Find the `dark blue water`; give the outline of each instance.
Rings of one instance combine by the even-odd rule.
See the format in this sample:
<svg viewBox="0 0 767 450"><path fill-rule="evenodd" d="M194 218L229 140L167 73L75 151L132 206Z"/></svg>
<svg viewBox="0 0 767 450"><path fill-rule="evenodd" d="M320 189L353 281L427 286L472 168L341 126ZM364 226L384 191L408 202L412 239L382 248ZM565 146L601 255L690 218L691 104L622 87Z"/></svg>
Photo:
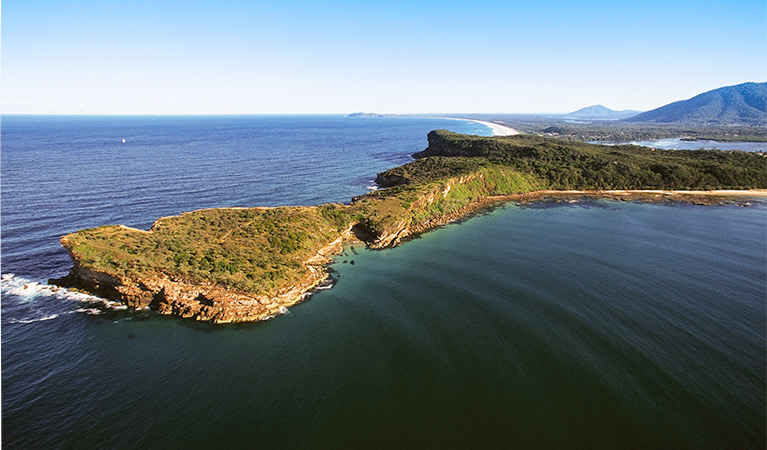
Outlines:
<svg viewBox="0 0 767 450"><path fill-rule="evenodd" d="M489 134L488 128L475 122L431 119L368 119L337 116L85 117L3 116L2 121L2 206L3 272L44 280L57 273L66 273L70 262L58 244L59 236L82 228L118 223L147 230L157 218L202 208L243 206L312 205L329 202L347 202L372 186L376 173L412 160L410 154L427 146L426 133L438 127L465 133Z"/></svg>
<svg viewBox="0 0 767 450"><path fill-rule="evenodd" d="M2 441L11 448L765 448L765 296L767 292L767 206L753 201L751 207L634 204L602 201L561 204L510 205L430 233L394 249L375 252L349 246L333 266L336 284L268 322L221 327L111 308L81 294L53 292L33 282L64 274L70 265L56 241L61 234L87 226L116 223L146 228L158 217L203 207L296 204L343 201L366 190L377 171L408 161L408 154L426 147L425 135L432 128L487 132L484 127L464 122L414 119L354 119L332 117L124 118L2 118Z"/></svg>

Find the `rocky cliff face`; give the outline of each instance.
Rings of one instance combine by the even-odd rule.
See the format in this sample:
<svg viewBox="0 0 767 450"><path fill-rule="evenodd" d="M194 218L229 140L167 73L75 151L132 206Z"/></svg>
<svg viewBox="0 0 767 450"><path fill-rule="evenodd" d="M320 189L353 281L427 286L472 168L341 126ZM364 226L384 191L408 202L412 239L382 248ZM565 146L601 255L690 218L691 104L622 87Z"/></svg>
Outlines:
<svg viewBox="0 0 767 450"><path fill-rule="evenodd" d="M425 150L413 154L412 156L418 159L433 156L472 156L472 153L469 148L464 147L455 142L450 142L446 137L447 133L439 132L443 130L436 130L428 133L428 146Z"/></svg>
<svg viewBox="0 0 767 450"><path fill-rule="evenodd" d="M466 175L447 179L423 189L415 200L396 214L387 214L372 225L362 222L355 225L355 232L358 238L366 243L370 248L379 249L394 246L409 236L420 233L457 219L477 208L488 203L486 196L489 192L486 185L485 175L481 171ZM477 191L477 195L462 200L462 204L451 209L435 208L438 203L445 201L457 201L450 197L456 186L469 186ZM394 185L403 182L403 178L395 174L388 179Z"/></svg>

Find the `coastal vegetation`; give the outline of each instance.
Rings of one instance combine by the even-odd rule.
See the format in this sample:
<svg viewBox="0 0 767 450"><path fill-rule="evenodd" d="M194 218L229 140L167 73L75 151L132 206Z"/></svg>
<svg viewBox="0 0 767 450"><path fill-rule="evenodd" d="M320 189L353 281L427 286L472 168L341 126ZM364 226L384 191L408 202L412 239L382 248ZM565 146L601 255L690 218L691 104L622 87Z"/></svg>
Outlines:
<svg viewBox="0 0 767 450"><path fill-rule="evenodd" d="M212 283L251 293L265 294L292 282L304 269L301 263L315 254L319 248L336 238L348 219L343 205L328 204L317 207L291 207L234 209L226 208L201 210L158 220L149 232L118 226L106 226L84 230L65 236L62 240L79 265L119 278L135 279L161 275L193 283Z"/></svg>
<svg viewBox="0 0 767 450"><path fill-rule="evenodd" d="M670 189L683 190L746 189L764 187L767 183L767 161L761 154L745 152L726 152L711 150L660 150L631 145L607 146L583 143L566 143L555 139L525 135L494 138L461 135L442 130L429 133L430 148L414 156L460 155L477 158L493 163L512 167L522 173L533 175L550 189Z"/></svg>
<svg viewBox="0 0 767 450"><path fill-rule="evenodd" d="M394 245L405 237L459 217L496 198L554 189L750 189L767 187L767 159L757 153L708 151L663 151L634 146L611 147L565 141L538 136L476 137L439 130L429 133L429 148L414 155L417 160L378 174L377 183L385 188L355 198L348 204L330 204L302 207L206 209L157 220L149 232L121 226L106 226L78 231L60 239L70 253L76 267L59 284L81 286L93 291L110 284L109 295L140 307L161 301L169 305L161 310L203 320L225 321L254 320L275 310L273 299L294 291L299 295L318 283L317 267L326 261L327 249L353 236L375 249ZM224 293L237 292L239 305L243 305L242 295L258 297L270 305L261 315L226 315L227 297ZM201 289L200 294L170 294ZM173 282L175 292L166 286Z"/></svg>

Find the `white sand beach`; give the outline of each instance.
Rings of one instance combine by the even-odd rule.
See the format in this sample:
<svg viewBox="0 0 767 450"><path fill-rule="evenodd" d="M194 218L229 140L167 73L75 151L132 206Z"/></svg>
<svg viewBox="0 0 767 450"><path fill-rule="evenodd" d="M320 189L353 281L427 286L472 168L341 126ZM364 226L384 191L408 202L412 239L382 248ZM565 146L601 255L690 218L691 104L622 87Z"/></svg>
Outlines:
<svg viewBox="0 0 767 450"><path fill-rule="evenodd" d="M492 136L505 136L516 135L520 134L518 131L510 127L492 122L485 121L473 119L459 118L444 118L451 120L459 120L473 122L481 124L490 127L492 132Z"/></svg>
<svg viewBox="0 0 767 450"><path fill-rule="evenodd" d="M470 119L464 119L474 122L482 124L491 128L492 132L492 136L505 136L516 135L520 134L518 131L510 127L492 122Z"/></svg>

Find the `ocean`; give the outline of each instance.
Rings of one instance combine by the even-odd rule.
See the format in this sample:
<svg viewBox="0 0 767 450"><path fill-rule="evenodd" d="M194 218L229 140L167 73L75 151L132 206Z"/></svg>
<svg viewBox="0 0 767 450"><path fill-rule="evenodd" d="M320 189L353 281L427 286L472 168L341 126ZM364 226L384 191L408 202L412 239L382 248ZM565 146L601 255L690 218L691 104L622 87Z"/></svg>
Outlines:
<svg viewBox="0 0 767 450"><path fill-rule="evenodd" d="M218 326L130 310L98 298L49 288L44 281L66 274L71 264L57 238L84 227L118 223L147 230L158 217L209 207L299 205L346 201L373 188L375 173L411 160L409 155L426 147L426 134L433 129L488 135L487 127L468 121L404 118L350 118L338 116L84 117L2 116L2 300L2 445L7 448L592 448L682 449L765 448L766 411L767 205L754 199L749 207L635 203L593 200L564 203L506 204L424 234L393 249L374 251L350 244L331 266L334 284L269 321Z"/></svg>

